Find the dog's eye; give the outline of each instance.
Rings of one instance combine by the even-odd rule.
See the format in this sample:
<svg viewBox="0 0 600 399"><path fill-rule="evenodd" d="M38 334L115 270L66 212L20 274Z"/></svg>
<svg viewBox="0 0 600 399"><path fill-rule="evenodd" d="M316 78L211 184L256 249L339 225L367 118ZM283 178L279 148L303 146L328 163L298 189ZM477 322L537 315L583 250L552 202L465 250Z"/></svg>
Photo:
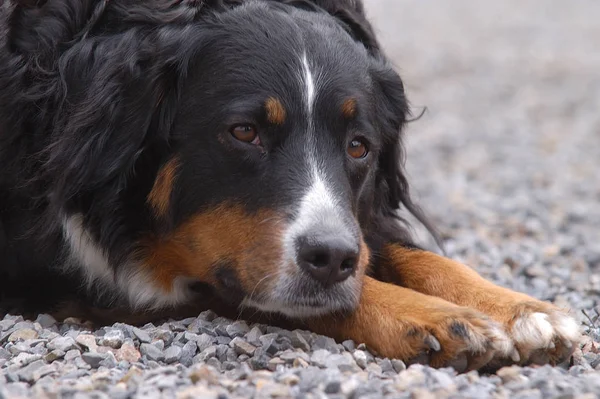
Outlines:
<svg viewBox="0 0 600 399"><path fill-rule="evenodd" d="M363 141L359 139L352 140L348 147L348 153L352 158L359 159L365 158L368 154L368 150L367 146Z"/></svg>
<svg viewBox="0 0 600 399"><path fill-rule="evenodd" d="M260 141L258 133L256 127L250 124L240 124L242 125L237 125L231 128L230 131L234 138L240 141L247 143L256 145L260 145Z"/></svg>

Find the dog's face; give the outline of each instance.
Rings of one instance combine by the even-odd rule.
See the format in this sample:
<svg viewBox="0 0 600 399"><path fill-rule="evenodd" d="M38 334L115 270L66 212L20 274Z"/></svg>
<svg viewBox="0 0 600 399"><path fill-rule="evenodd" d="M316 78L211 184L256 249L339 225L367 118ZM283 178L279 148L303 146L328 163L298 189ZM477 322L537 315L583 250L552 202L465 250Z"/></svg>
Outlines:
<svg viewBox="0 0 600 399"><path fill-rule="evenodd" d="M57 128L60 133L45 164L48 196L61 218L71 250L92 278L103 279L114 268L121 291L128 293L132 305L174 304L190 298L188 290L197 282L211 285L221 297L259 309L299 317L352 309L358 302L363 277L367 269L380 220L391 215L398 205L405 181L400 172L400 131L408 111L400 78L372 48L368 29L344 17L344 21L317 9L311 11L277 3L256 1L195 20L149 27L130 22L143 17L131 11L117 24L101 20L89 35L79 35L58 63L65 86ZM23 53L38 51L19 24L10 38L13 47ZM60 7L52 2L45 7Z"/></svg>
<svg viewBox="0 0 600 399"><path fill-rule="evenodd" d="M332 17L301 11L276 11L258 7L246 7L221 16L211 43L202 49L202 55L192 62L171 136L172 152L160 171L148 199L156 218L171 218L175 227L167 233L152 240L144 264L151 268L165 289L171 288L173 276L184 276L212 283L223 296L243 301L246 305L291 316L305 316L352 308L359 300L361 284L370 256L361 227L371 204L382 148L394 143L380 131L378 111L389 101L379 87L376 64L364 47L343 30ZM399 122L405 117L399 108L397 117Z"/></svg>

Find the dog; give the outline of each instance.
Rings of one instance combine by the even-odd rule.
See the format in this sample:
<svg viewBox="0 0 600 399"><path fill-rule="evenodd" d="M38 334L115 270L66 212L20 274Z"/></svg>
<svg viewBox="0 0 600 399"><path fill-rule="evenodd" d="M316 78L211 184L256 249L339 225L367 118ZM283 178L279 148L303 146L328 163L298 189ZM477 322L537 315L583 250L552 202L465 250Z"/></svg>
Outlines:
<svg viewBox="0 0 600 399"><path fill-rule="evenodd" d="M363 343L382 356L468 371L507 364L562 363L569 358L580 339L579 326L569 314L553 305L490 283L468 267L417 245L399 211L406 209L435 234L434 228L411 198L403 166L402 131L411 114L402 81L383 51L359 0L6 0L0 10L0 300L3 311L44 312L68 316L80 311L84 316L127 321L175 314L182 309L215 309L233 316L245 310L333 337Z"/></svg>

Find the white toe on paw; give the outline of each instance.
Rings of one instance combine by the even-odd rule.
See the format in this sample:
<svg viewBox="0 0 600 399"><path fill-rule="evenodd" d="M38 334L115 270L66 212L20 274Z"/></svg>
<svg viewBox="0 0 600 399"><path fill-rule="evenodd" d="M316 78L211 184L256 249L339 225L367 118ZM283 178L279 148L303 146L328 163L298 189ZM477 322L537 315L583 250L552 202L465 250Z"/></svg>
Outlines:
<svg viewBox="0 0 600 399"><path fill-rule="evenodd" d="M512 334L515 341L519 346L533 349L550 348L552 343L555 332L552 324L549 315L544 313L537 312L535 313L529 313L525 314L516 320L512 328Z"/></svg>
<svg viewBox="0 0 600 399"><path fill-rule="evenodd" d="M493 347L496 352L503 357L509 357L514 358L516 352L512 340L508 336L500 324L493 324L491 330L490 336L493 341Z"/></svg>
<svg viewBox="0 0 600 399"><path fill-rule="evenodd" d="M553 349L555 345L555 339L559 339L568 347L574 343L579 341L581 332L577 322L567 314L559 312L553 312L549 314L538 312L526 314L517 319L512 328L512 334L515 341L520 347L532 350L539 349Z"/></svg>
<svg viewBox="0 0 600 399"><path fill-rule="evenodd" d="M581 337L581 330L579 325L575 319L568 315L560 312L556 312L550 315L551 320L557 335L562 339L568 342L578 342Z"/></svg>

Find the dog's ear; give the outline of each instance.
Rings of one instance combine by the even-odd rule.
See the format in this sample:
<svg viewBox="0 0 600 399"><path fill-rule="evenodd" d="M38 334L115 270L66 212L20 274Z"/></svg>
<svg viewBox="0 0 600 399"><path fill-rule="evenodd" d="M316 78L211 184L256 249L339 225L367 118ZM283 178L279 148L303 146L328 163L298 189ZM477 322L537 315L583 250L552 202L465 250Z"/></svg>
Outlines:
<svg viewBox="0 0 600 399"><path fill-rule="evenodd" d="M427 228L442 249L442 244L439 235L420 207L415 204L411 198L409 186L404 168L405 158L402 130L410 114L409 104L406 98L403 84L400 77L384 59L378 58L373 69L373 77L374 91L378 97L375 102L376 106L375 110L379 125L379 130L383 133L384 141L383 150L380 154L378 161L378 173L376 177L376 189L375 208L380 217L387 218L399 218L398 212L402 206Z"/></svg>
<svg viewBox="0 0 600 399"><path fill-rule="evenodd" d="M119 190L133 171L135 163L146 147L161 141L165 147L175 112L177 92L176 71L163 61L153 45L138 35L127 34L107 39L92 39L79 42L63 54L59 62L60 83L55 86L64 96L57 100L51 140L46 152L44 169L46 180L52 182L51 194L58 203L62 203L82 193L88 193L109 186Z"/></svg>
<svg viewBox="0 0 600 399"><path fill-rule="evenodd" d="M373 29L365 14L364 7L361 0L278 0L283 3L295 6L295 7L311 11L323 10L336 18L348 33L356 40L364 45L370 53L374 55L380 53L380 47Z"/></svg>

